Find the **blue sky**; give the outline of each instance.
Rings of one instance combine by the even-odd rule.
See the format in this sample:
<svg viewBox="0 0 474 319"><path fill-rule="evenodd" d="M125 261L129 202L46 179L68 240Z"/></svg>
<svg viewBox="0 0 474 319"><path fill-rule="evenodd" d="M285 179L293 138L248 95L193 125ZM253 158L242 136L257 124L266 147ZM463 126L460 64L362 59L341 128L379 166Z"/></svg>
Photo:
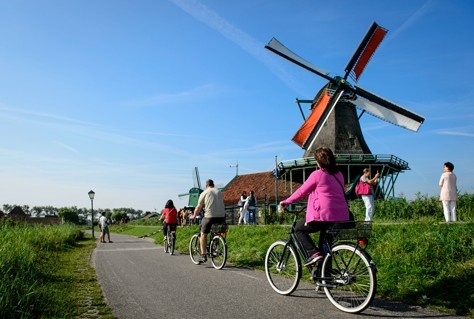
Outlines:
<svg viewBox="0 0 474 319"><path fill-rule="evenodd" d="M391 1L322 1L316 0L284 1L258 0L226 1L216 0L108 1L6 1L0 0L0 175L0 204L41 205L89 207L88 190L96 191L95 208L131 207L144 210L160 210L169 198L179 207L186 205L188 199L177 197L193 186L192 170L198 166L202 182L211 177L220 187L234 178L237 162L239 175L272 170L276 156L279 161L300 158L304 151L290 140L303 121L294 98L311 99L324 84L324 80L263 48L274 36L297 54L334 75L342 75L345 65L373 21L390 30L357 83L361 86L424 116L426 120L416 134L367 115L362 116L361 125L365 139L374 154L392 154L408 162L411 169L398 177L395 193L412 199L416 193L433 196L438 194L438 183L445 161L454 162L460 192L474 192L473 142L474 136L473 81L474 33L471 22L474 17L474 3L470 1L413 0Z"/></svg>

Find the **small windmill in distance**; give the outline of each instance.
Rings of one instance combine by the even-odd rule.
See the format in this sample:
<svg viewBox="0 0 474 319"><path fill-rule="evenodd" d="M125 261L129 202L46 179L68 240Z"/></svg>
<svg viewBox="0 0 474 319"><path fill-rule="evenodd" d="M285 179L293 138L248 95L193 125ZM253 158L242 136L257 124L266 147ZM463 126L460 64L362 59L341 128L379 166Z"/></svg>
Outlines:
<svg viewBox="0 0 474 319"><path fill-rule="evenodd" d="M199 196L203 191L201 184L198 167L194 167L192 175L193 181L193 186L188 192L188 193L179 194L178 196L180 197L189 196L187 208L193 208L197 206L197 201L198 203Z"/></svg>

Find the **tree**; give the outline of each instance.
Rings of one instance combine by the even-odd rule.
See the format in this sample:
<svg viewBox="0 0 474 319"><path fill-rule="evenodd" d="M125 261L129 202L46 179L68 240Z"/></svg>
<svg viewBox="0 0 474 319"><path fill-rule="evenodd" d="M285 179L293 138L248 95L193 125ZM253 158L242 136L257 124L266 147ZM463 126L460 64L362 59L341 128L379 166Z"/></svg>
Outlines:
<svg viewBox="0 0 474 319"><path fill-rule="evenodd" d="M75 224L79 224L79 216L77 207L74 206L74 207L67 208L69 207L63 207L58 209L58 213L59 217L64 221L62 222L67 222Z"/></svg>
<svg viewBox="0 0 474 319"><path fill-rule="evenodd" d="M128 216L125 212L121 212L117 211L118 212L114 212L111 216L111 219L119 223L126 223L130 220Z"/></svg>

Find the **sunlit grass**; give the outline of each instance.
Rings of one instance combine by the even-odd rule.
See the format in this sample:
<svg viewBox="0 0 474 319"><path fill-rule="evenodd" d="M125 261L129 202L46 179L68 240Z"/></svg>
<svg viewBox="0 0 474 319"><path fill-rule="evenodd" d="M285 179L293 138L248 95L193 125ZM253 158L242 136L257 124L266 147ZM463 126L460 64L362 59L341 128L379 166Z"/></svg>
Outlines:
<svg viewBox="0 0 474 319"><path fill-rule="evenodd" d="M402 198L386 201L377 201L372 237L367 249L375 261L378 271L378 297L434 308L450 313L474 317L474 200L474 195L464 194L458 199L458 217L461 222L445 224L440 203L437 199L420 196L412 202ZM114 318L105 301L93 267L90 263L90 256L97 243L88 235L84 235L84 230L72 225L34 226L2 220L0 224L0 318ZM268 225L264 226L230 226L227 238L229 252L228 262L239 266L263 269L265 254L271 243L278 239L288 237L288 225ZM142 224L136 223L120 226L111 226L111 231L139 237L147 236L154 239L157 244L162 245L161 225L153 220ZM178 227L176 249L187 254L189 241L192 235L199 231L198 226ZM351 209L359 220L364 218L364 205L359 199L351 202ZM303 279L307 280L308 276L303 275Z"/></svg>
<svg viewBox="0 0 474 319"><path fill-rule="evenodd" d="M31 226L21 223L12 223L4 220L0 225L0 318L77 318L87 313L87 318L113 318L110 308L105 303L100 286L96 278L95 270L90 264L90 255L96 244L95 240L83 237L83 233L75 226L68 225L54 226Z"/></svg>

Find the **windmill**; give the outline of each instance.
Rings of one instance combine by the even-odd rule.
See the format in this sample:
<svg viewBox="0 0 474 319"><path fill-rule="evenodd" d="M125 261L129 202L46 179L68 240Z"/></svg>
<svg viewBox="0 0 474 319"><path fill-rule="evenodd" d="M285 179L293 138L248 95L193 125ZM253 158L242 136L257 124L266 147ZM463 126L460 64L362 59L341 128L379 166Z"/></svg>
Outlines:
<svg viewBox="0 0 474 319"><path fill-rule="evenodd" d="M201 184L198 167L193 168L193 175L192 173L193 181L193 186L189 191L188 193L181 194L177 195L180 197L189 196L188 202L188 206L186 207L192 208L196 207L198 202L199 196L203 191Z"/></svg>
<svg viewBox="0 0 474 319"><path fill-rule="evenodd" d="M385 36L388 30L373 22L369 29L344 69L344 76L330 76L328 72L315 66L288 49L276 39L272 38L265 48L309 71L329 81L316 95L312 101L296 99L302 114L300 102L311 103L311 112L301 126L292 139L295 143L305 150L303 157L307 158L311 157L315 149L322 146L331 148L335 154L372 154L362 134L359 119L364 113L368 113L383 120L406 129L416 132L424 121L424 117L356 85L361 75L375 51ZM400 167L395 167L396 172L408 168L408 164ZM357 113L356 107L361 110L360 117ZM387 174L392 174L395 172L388 169ZM394 182L391 178L391 185L392 191ZM349 83L348 79L352 80L354 84Z"/></svg>

